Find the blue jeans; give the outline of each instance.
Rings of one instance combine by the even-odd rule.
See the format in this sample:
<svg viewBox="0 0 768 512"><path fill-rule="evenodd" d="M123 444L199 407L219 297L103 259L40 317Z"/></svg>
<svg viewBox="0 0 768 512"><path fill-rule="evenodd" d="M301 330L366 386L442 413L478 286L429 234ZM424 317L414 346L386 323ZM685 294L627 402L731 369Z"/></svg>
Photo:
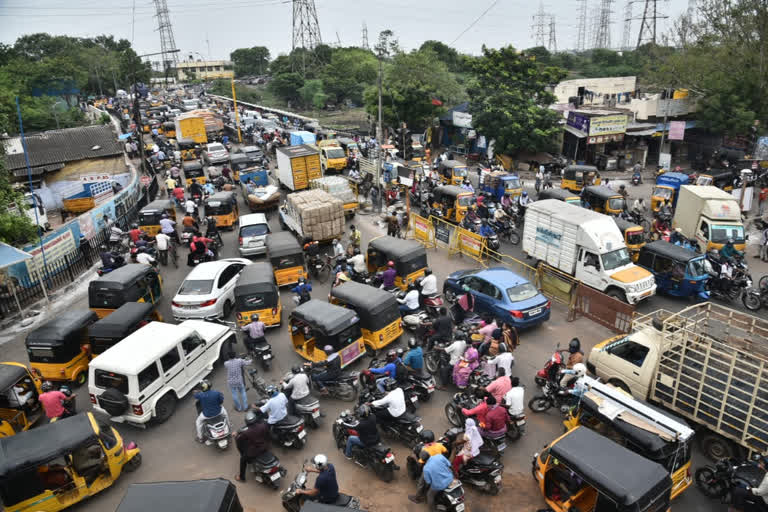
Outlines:
<svg viewBox="0 0 768 512"><path fill-rule="evenodd" d="M244 385L230 385L229 386L235 406L235 409L239 411L245 411L248 407L248 402Z"/></svg>
<svg viewBox="0 0 768 512"><path fill-rule="evenodd" d="M399 304L399 309L401 316L404 316L412 313L418 310L418 308L414 309L409 308L406 304L401 304L400 306Z"/></svg>
<svg viewBox="0 0 768 512"><path fill-rule="evenodd" d="M349 436L346 443L345 454L348 458L352 456L352 447L357 446L364 447L364 443L360 439L358 436Z"/></svg>
<svg viewBox="0 0 768 512"><path fill-rule="evenodd" d="M376 386L378 390L382 393L385 393L384 384L387 378L390 378L386 376L384 377L378 378L376 381Z"/></svg>

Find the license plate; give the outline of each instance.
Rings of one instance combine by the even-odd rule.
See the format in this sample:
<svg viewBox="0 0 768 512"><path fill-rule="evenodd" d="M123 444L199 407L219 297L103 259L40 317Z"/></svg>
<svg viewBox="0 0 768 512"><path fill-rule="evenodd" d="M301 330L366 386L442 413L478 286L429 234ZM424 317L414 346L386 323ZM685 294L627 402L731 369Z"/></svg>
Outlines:
<svg viewBox="0 0 768 512"><path fill-rule="evenodd" d="M421 433L423 431L423 427L422 425L418 425L416 428L417 433Z"/></svg>
<svg viewBox="0 0 768 512"><path fill-rule="evenodd" d="M433 393L435 389L435 386L428 386L428 391L429 393Z"/></svg>
<svg viewBox="0 0 768 512"><path fill-rule="evenodd" d="M387 463L395 461L394 460L394 455L389 455L385 458L385 462Z"/></svg>
<svg viewBox="0 0 768 512"><path fill-rule="evenodd" d="M304 439L302 438L306 437L306 431L303 430L298 433L298 438L300 439Z"/></svg>
<svg viewBox="0 0 768 512"><path fill-rule="evenodd" d="M524 420L520 420L516 421L516 423L517 426L522 426L526 424L526 421Z"/></svg>
<svg viewBox="0 0 768 512"><path fill-rule="evenodd" d="M653 290L651 289L648 290L642 293L640 297L646 297L650 296Z"/></svg>
<svg viewBox="0 0 768 512"><path fill-rule="evenodd" d="M499 483L502 479L501 475L498 475L494 477L494 482L498 483L498 481Z"/></svg>
<svg viewBox="0 0 768 512"><path fill-rule="evenodd" d="M274 473L270 476L270 480L273 481L274 481L278 480L281 476L280 472L279 471L275 473Z"/></svg>
<svg viewBox="0 0 768 512"><path fill-rule="evenodd" d="M312 413L312 417L314 418L318 418L320 415L320 411L313 411Z"/></svg>
<svg viewBox="0 0 768 512"><path fill-rule="evenodd" d="M537 315L541 313L543 309L544 308L539 307L528 311L528 315L531 316Z"/></svg>
<svg viewBox="0 0 768 512"><path fill-rule="evenodd" d="M265 360L267 360L272 358L272 354L266 354L261 357Z"/></svg>
<svg viewBox="0 0 768 512"><path fill-rule="evenodd" d="M456 506L456 512L463 512L465 509L465 504L461 503Z"/></svg>
<svg viewBox="0 0 768 512"><path fill-rule="evenodd" d="M415 396L411 396L410 399L413 403L416 403L418 399L418 397L414 395Z"/></svg>
<svg viewBox="0 0 768 512"><path fill-rule="evenodd" d="M257 246L262 245L262 243L261 241L257 241L251 240L253 241L249 241L249 247L253 247Z"/></svg>
<svg viewBox="0 0 768 512"><path fill-rule="evenodd" d="M504 443L502 443L497 446L498 450L501 451L505 449L506 448L506 444Z"/></svg>

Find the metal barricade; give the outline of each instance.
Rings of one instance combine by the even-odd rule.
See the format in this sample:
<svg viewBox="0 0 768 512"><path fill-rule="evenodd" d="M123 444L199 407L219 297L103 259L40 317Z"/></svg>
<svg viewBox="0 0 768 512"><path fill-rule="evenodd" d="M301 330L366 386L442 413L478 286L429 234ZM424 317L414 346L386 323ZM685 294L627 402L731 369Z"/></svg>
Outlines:
<svg viewBox="0 0 768 512"><path fill-rule="evenodd" d="M407 238L411 238L416 240L423 244L427 248L436 248L435 229L432 223L431 219L426 218L411 212L409 219Z"/></svg>
<svg viewBox="0 0 768 512"><path fill-rule="evenodd" d="M540 262L537 268L537 286L541 289L542 293L551 299L566 305L571 309L576 289L580 282L572 276L561 271L545 263Z"/></svg>
<svg viewBox="0 0 768 512"><path fill-rule="evenodd" d="M451 247L454 236L456 225L435 216L430 216L429 220L434 230L434 236L436 247L441 248L448 249Z"/></svg>
<svg viewBox="0 0 768 512"><path fill-rule="evenodd" d="M466 255L482 264L486 249L486 238L473 232L457 226L454 230L453 242L449 248L449 254L459 253L463 255Z"/></svg>
<svg viewBox="0 0 768 512"><path fill-rule="evenodd" d="M580 282L575 292L573 306L569 312L569 320L575 319L577 315L582 315L620 334L626 333L631 330L635 310L635 306L609 296Z"/></svg>

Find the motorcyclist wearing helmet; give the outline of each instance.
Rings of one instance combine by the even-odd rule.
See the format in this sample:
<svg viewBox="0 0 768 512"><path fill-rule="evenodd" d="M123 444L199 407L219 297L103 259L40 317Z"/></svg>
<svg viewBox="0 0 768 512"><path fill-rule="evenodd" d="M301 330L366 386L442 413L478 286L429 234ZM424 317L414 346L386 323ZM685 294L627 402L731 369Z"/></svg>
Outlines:
<svg viewBox="0 0 768 512"><path fill-rule="evenodd" d="M492 228L488 225L487 220L483 219L480 226L478 230L478 234L483 237L489 237L494 235L495 233Z"/></svg>
<svg viewBox="0 0 768 512"><path fill-rule="evenodd" d="M131 241L135 244L136 243L137 243L142 234L142 232L139 228L138 224L137 223L133 223L132 225L131 223L131 228L128 233Z"/></svg>
<svg viewBox="0 0 768 512"><path fill-rule="evenodd" d="M324 371L312 375L312 381L316 383L321 393L328 394L324 384L326 382L338 378L341 374L341 360L338 354L331 345L326 345L323 349L326 355L326 360L320 362L312 363L312 367L324 367Z"/></svg>
<svg viewBox="0 0 768 512"><path fill-rule="evenodd" d="M174 220L170 219L168 215L164 213L161 217L161 220L159 221L161 228L161 232L171 237L176 239L178 241L176 229L176 223Z"/></svg>
<svg viewBox="0 0 768 512"><path fill-rule="evenodd" d="M408 291L402 300L401 298L396 299L400 304L399 308L401 316L404 316L415 313L419 308L419 299L420 295L414 283L408 285Z"/></svg>
<svg viewBox="0 0 768 512"><path fill-rule="evenodd" d="M199 231L199 225L195 217L191 214L188 211L182 219L182 226L186 228L192 227L195 231Z"/></svg>
<svg viewBox="0 0 768 512"><path fill-rule="evenodd" d="M382 274L382 283L381 288L388 291L395 289L395 281L397 276L394 261L387 261L387 268Z"/></svg>
<svg viewBox="0 0 768 512"><path fill-rule="evenodd" d="M383 387L387 394L382 398L371 402L370 405L374 407L374 411L380 421L390 421L403 415L406 411L406 404L403 389L397 386L396 381L392 378L387 378L383 384Z"/></svg>
<svg viewBox="0 0 768 512"><path fill-rule="evenodd" d="M269 430L264 420L264 415L259 412L250 410L245 417L245 427L238 432L235 437L235 443L240 454L239 474L235 476L236 481L245 481L245 476L247 464L270 450L270 437Z"/></svg>
<svg viewBox="0 0 768 512"><path fill-rule="evenodd" d="M732 260L736 256L742 256L743 254L742 252L735 249L733 244L734 244L733 238L729 238L724 246L719 250L719 255L723 260L728 261Z"/></svg>
<svg viewBox="0 0 768 512"><path fill-rule="evenodd" d="M522 208L524 208L529 204L530 200L527 191L523 191L521 195L519 196L518 197L518 206Z"/></svg>
<svg viewBox="0 0 768 512"><path fill-rule="evenodd" d="M347 260L347 264L352 266L353 271L357 274L363 274L366 270L366 265L365 258L358 247L355 247L353 251L354 256Z"/></svg>
<svg viewBox="0 0 768 512"><path fill-rule="evenodd" d="M568 349L569 355L566 366L569 369L573 369L575 365L579 363L583 363L584 358L584 354L581 348L580 341L576 336L570 340Z"/></svg>
<svg viewBox="0 0 768 512"><path fill-rule="evenodd" d="M338 485L334 466L328 460L326 456L322 454L318 454L312 459L313 467L304 468L308 471L318 473L314 489L297 489L295 493L307 496L307 499L327 504L332 504L336 502L339 496Z"/></svg>
<svg viewBox="0 0 768 512"><path fill-rule="evenodd" d="M309 384L309 378L299 365L294 365L291 370L293 375L283 383L283 393L291 392L288 398L289 408L292 412L295 411L295 403L300 400L306 397L310 394Z"/></svg>
<svg viewBox="0 0 768 512"><path fill-rule="evenodd" d="M418 343L415 338L409 338L408 345L409 349L403 358L402 361L407 370L414 373L421 373L424 367L423 351L421 347Z"/></svg>
<svg viewBox="0 0 768 512"><path fill-rule="evenodd" d="M41 386L42 393L39 397L39 401L42 405L47 417L51 420L56 419L61 419L73 415L73 411L66 407L65 403L71 400L75 395L68 396L60 390L54 390L52 383L49 381L44 381Z"/></svg>
<svg viewBox="0 0 768 512"><path fill-rule="evenodd" d="M432 456L439 455L447 456L449 452L448 448L441 442L435 442L435 436L433 431L429 430L423 430L419 435L421 443L418 459L415 459L417 463L423 466ZM414 502L422 502L426 494L429 486L424 479L423 470L417 483L417 491L415 495L408 495L409 499ZM423 453L427 456L422 457Z"/></svg>
<svg viewBox="0 0 768 512"><path fill-rule="evenodd" d="M356 436L350 435L347 440L345 450L345 458L352 460L352 446L372 447L381 442L377 427L376 416L372 414L369 406L365 405L361 405L357 410L358 424L355 429L359 434Z"/></svg>
<svg viewBox="0 0 768 512"><path fill-rule="evenodd" d="M461 188L468 191L473 192L474 192L474 189L468 177L465 177L462 183Z"/></svg>
<svg viewBox="0 0 768 512"><path fill-rule="evenodd" d="M253 314L250 319L251 321L240 329L247 334L244 340L244 344L248 352L252 352L255 345L266 343L265 334L265 325L259 318L259 314Z"/></svg>
<svg viewBox="0 0 768 512"><path fill-rule="evenodd" d="M587 371L586 365L582 363L578 363L574 365L573 369L567 369L562 371L563 374L571 376L571 381L575 381L572 387L567 391L572 395L580 397L587 391L584 381Z"/></svg>
<svg viewBox="0 0 768 512"><path fill-rule="evenodd" d="M221 392L212 389L209 381L205 379L198 384L200 390L194 394L195 401L198 401L201 407L201 411L196 420L196 440L201 443L204 442L202 431L205 420L218 416L219 414L223 415L226 421L230 421L226 410L222 405L224 400L224 396Z"/></svg>
<svg viewBox="0 0 768 512"><path fill-rule="evenodd" d="M120 255L117 255L110 251L106 244L102 244L100 247L100 257L102 262L102 266L106 268L111 268L113 269L122 266L125 262L124 258Z"/></svg>
<svg viewBox="0 0 768 512"><path fill-rule="evenodd" d="M201 197L203 196L203 190L202 186L198 183L196 179L193 179L189 187L189 190L190 196L195 197L193 196L197 195Z"/></svg>
<svg viewBox="0 0 768 512"><path fill-rule="evenodd" d="M375 375L381 375L376 381L376 385L379 392L384 393L385 391L385 383L388 378L396 380L397 378L397 363L398 359L396 350L392 349L387 352L386 361L387 361L385 365L377 368L370 368L364 373Z"/></svg>
<svg viewBox="0 0 768 512"><path fill-rule="evenodd" d="M762 500L762 510L768 509L768 481L768 456L760 456L757 462L758 467L762 470L767 472L757 487L734 487L732 490L732 501L735 507L738 507L742 510L750 510L749 505L741 505L752 495L759 496Z"/></svg>
<svg viewBox="0 0 768 512"><path fill-rule="evenodd" d="M455 476L452 470L450 461L442 454L431 455L426 450L422 450L419 456L420 460L424 461L424 465L422 475L424 482L423 490L424 494L408 495L409 500L415 503L422 503L426 496L426 500L431 510L435 509L435 501L438 494L450 486Z"/></svg>
<svg viewBox="0 0 768 512"><path fill-rule="evenodd" d="M300 298L298 304L300 305L312 299L310 293L312 289L311 283L307 282L304 277L299 277L297 285L290 290L294 293Z"/></svg>
<svg viewBox="0 0 768 512"><path fill-rule="evenodd" d="M258 409L263 413L268 414L267 424L271 425L275 424L283 420L287 415L287 405L288 401L284 393L282 393L275 385L270 385L265 389L269 398L266 403Z"/></svg>

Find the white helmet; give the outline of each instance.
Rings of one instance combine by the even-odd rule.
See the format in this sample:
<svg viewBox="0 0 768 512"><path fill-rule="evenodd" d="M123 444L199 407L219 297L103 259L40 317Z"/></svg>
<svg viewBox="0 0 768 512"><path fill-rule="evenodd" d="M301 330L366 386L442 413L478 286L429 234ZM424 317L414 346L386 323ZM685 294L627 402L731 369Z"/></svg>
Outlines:
<svg viewBox="0 0 768 512"><path fill-rule="evenodd" d="M573 370L577 378L579 378L585 376L587 371L586 365L582 363L578 363L573 366Z"/></svg>
<svg viewBox="0 0 768 512"><path fill-rule="evenodd" d="M328 464L328 460L325 454L318 454L313 457L313 463L317 469L322 470L326 468Z"/></svg>

